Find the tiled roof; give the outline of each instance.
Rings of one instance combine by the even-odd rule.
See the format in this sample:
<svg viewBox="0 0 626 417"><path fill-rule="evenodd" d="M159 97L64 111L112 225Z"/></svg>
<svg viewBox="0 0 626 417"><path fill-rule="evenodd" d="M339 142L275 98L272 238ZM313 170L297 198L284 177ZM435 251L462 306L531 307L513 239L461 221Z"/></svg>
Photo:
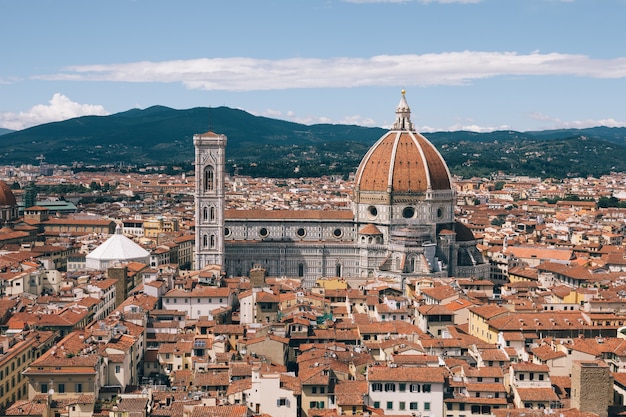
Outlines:
<svg viewBox="0 0 626 417"><path fill-rule="evenodd" d="M439 361L439 357L435 355L417 354L393 354L390 360L395 363L401 366L405 366L416 365L425 366L430 364L433 365L438 365Z"/></svg>
<svg viewBox="0 0 626 417"><path fill-rule="evenodd" d="M558 401L559 399L555 392L554 392L552 388L546 388L535 387L531 388L517 388L517 392L521 400L525 402L528 401Z"/></svg>
<svg viewBox="0 0 626 417"><path fill-rule="evenodd" d="M517 372L532 372L545 373L549 373L549 366L542 364L537 364L529 362L522 362L518 363L511 364L512 369Z"/></svg>
<svg viewBox="0 0 626 417"><path fill-rule="evenodd" d="M301 386L299 378L294 376L284 374L280 374L280 383L281 387L285 389L290 390L296 395L301 395Z"/></svg>
<svg viewBox="0 0 626 417"><path fill-rule="evenodd" d="M533 355L542 361L546 361L556 359L562 357L567 357L566 353L562 351L553 349L550 345L546 344L535 348L531 350Z"/></svg>
<svg viewBox="0 0 626 417"><path fill-rule="evenodd" d="M368 381L347 380L345 381L340 381L335 387L335 391L336 401L338 406L360 406L364 405L364 396L368 391Z"/></svg>
<svg viewBox="0 0 626 417"><path fill-rule="evenodd" d="M235 380L229 383L226 394L230 396L236 393L242 393L246 390L251 389L252 385L252 378L245 378L243 379Z"/></svg>
<svg viewBox="0 0 626 417"><path fill-rule="evenodd" d="M452 315L455 314L445 305L441 305L435 304L433 305L421 305L418 309L421 315L426 316Z"/></svg>
<svg viewBox="0 0 626 417"><path fill-rule="evenodd" d="M194 385L202 387L209 386L207 387L225 386L229 386L229 376L227 372L199 372L195 374L195 380Z"/></svg>
<svg viewBox="0 0 626 417"><path fill-rule="evenodd" d="M19 400L11 405L5 410L4 415L9 416L40 416L44 417L47 416L48 408L47 403L41 403L33 401L27 400Z"/></svg>
<svg viewBox="0 0 626 417"><path fill-rule="evenodd" d="M116 405L119 411L126 412L140 412L147 411L148 398L136 398L120 397Z"/></svg>
<svg viewBox="0 0 626 417"><path fill-rule="evenodd" d="M535 258L543 260L568 261L573 258L573 251L570 249L563 249L547 248L539 246L509 246L505 253L510 254L518 258L524 259L525 258Z"/></svg>
<svg viewBox="0 0 626 417"><path fill-rule="evenodd" d="M193 374L191 370L185 369L180 370L176 370L171 372L172 385L183 387L188 387L193 380Z"/></svg>
<svg viewBox="0 0 626 417"><path fill-rule="evenodd" d="M371 235L382 235L382 232L373 224L367 224L359 230L358 234Z"/></svg>
<svg viewBox="0 0 626 417"><path fill-rule="evenodd" d="M501 407L507 405L507 399L504 397L499 398L479 397L470 397L461 396L453 398L445 399L444 402L449 403L460 403L482 405L498 405Z"/></svg>
<svg viewBox="0 0 626 417"><path fill-rule="evenodd" d="M475 368L473 367L466 370L466 376L469 378L476 378L480 377L485 378L502 378L504 374L502 368L493 366L495 367L483 367Z"/></svg>
<svg viewBox="0 0 626 417"><path fill-rule="evenodd" d="M505 393L506 389L503 383L475 382L466 382L466 387L467 391L472 392L494 392Z"/></svg>
<svg viewBox="0 0 626 417"><path fill-rule="evenodd" d="M471 307L470 310L473 313L481 317L486 319L490 319L497 316L508 313L510 311L503 307L493 304L489 304L487 305Z"/></svg>
<svg viewBox="0 0 626 417"><path fill-rule="evenodd" d="M252 365L248 363L245 363L231 362L229 366L230 366L230 370L232 378L233 377L250 377L252 374Z"/></svg>
<svg viewBox="0 0 626 417"><path fill-rule="evenodd" d="M355 178L355 187L361 191L369 191L386 192L391 189L395 193L417 193L429 190L446 190L451 188L451 180L444 160L434 146L423 136L417 132L405 131L390 131L375 143L363 159L357 171Z"/></svg>
<svg viewBox="0 0 626 417"><path fill-rule="evenodd" d="M396 367L375 366L368 368L368 377L369 382L378 381L417 382L444 383L444 369L440 368L420 367Z"/></svg>
<svg viewBox="0 0 626 417"><path fill-rule="evenodd" d="M247 417L247 406L243 405L222 405L220 406L197 406L193 407L190 417Z"/></svg>

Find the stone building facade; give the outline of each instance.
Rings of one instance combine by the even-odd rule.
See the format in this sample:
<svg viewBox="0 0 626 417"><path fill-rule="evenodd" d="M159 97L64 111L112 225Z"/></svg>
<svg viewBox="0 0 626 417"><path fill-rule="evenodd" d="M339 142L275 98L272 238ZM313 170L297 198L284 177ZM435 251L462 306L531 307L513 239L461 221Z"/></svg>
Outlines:
<svg viewBox="0 0 626 417"><path fill-rule="evenodd" d="M364 157L356 173L351 210L224 210L223 184L226 137L212 133L194 137L196 156L196 268L201 268L208 263L220 264L227 275L237 276L246 275L254 266L262 266L270 276L302 277L305 286L311 287L319 277L341 277L357 287L370 279L382 278L401 286L407 279L425 276L442 277L446 276L488 278L489 266L483 259L470 230L454 219L455 196L450 173L444 160L433 144L416 131L411 120L411 113L403 90L393 127L373 145Z"/></svg>
<svg viewBox="0 0 626 417"><path fill-rule="evenodd" d="M583 412L589 412L597 414L600 417L608 417L608 407L613 404L613 379L609 367L604 361L598 360L593 361L574 361L572 365L571 384L571 406Z"/></svg>

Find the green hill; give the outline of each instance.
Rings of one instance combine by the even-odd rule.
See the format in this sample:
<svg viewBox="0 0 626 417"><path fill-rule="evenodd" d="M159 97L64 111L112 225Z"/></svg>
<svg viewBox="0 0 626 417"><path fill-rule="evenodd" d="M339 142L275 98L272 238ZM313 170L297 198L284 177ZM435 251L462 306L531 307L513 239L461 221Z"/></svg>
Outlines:
<svg viewBox="0 0 626 417"><path fill-rule="evenodd" d="M251 115L244 111L224 107L177 110L161 106L154 106L143 110L135 109L107 116L86 116L7 133L0 136L0 155L5 164L37 163L36 156L43 154L49 164L78 164L99 166L108 164L143 165L191 164L193 160L192 136L210 130L228 136L227 155L227 169L246 175L283 177L334 174L345 175L354 172L365 152L386 130L349 125L306 125ZM452 173L465 176L487 175L495 171L553 177L600 175L615 171L626 171L626 128L590 128L533 132L500 131L488 133L464 132L438 132L425 135L437 146L448 163Z"/></svg>

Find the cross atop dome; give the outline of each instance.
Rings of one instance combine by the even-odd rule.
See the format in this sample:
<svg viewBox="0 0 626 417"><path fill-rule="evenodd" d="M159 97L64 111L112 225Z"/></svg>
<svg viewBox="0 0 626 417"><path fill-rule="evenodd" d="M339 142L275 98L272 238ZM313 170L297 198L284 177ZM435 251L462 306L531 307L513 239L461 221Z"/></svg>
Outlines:
<svg viewBox="0 0 626 417"><path fill-rule="evenodd" d="M415 131L414 127L410 119L411 113L409 106L405 98L406 91L404 89L400 92L403 94L396 110L396 119L394 124L392 128L394 130L402 130Z"/></svg>

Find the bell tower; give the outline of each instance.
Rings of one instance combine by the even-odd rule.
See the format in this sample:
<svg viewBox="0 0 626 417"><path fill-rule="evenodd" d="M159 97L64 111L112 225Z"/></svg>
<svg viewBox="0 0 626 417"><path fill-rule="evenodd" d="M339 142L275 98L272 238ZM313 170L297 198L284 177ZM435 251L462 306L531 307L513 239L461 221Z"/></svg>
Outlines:
<svg viewBox="0 0 626 417"><path fill-rule="evenodd" d="M193 140L195 151L195 269L199 270L209 265L218 265L223 268L224 262L224 214L225 196L224 189L226 136L209 131L203 134L194 135Z"/></svg>

